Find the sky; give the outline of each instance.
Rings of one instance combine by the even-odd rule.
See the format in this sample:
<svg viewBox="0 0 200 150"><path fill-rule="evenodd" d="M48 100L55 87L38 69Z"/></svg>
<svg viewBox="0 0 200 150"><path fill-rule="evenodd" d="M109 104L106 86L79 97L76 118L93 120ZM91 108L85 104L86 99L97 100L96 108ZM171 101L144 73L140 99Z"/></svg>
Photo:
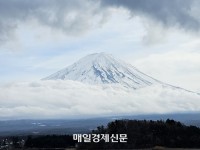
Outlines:
<svg viewBox="0 0 200 150"><path fill-rule="evenodd" d="M81 1L83 0L42 0L29 1L27 0L8 0L0 2L0 76L0 83L38 80L63 68L73 63L82 57L89 54L99 52L105 52L113 55L131 64L143 72L160 80L174 85L179 86L195 91L200 91L200 49L199 51L200 41L199 33L200 25L199 9L200 3L198 0L175 0L171 1L165 0L125 0L121 1L117 0L97 0L93 1L89 0Z"/></svg>
<svg viewBox="0 0 200 150"><path fill-rule="evenodd" d="M60 116L68 111L59 107L63 104L66 105L71 113L78 107L76 99L76 95L69 90L66 96L62 94L69 87L60 83L60 87L55 87L56 83L40 83L41 79L57 71L70 65L86 55L93 53L104 52L112 55L127 62L146 74L166 83L200 93L200 11L200 1L196 0L92 0L36 0L32 1L26 0L8 0L0 2L0 86L1 90L0 95L0 119L14 116L23 118L23 113L27 117L33 116L31 112L38 116L37 112L50 114L45 117L52 117L55 112L51 113L54 103L51 99L48 108L46 105L49 98L47 95L42 99L44 93L34 94L42 89L47 93L51 92L61 98L58 106L59 110L56 116ZM111 93L107 92L103 92L101 88L91 87L77 83L72 83L68 80L67 83L82 93L89 94L88 89L92 88L94 95L90 95L86 104L90 104L92 99L99 94L95 92L95 89L107 100L115 94L116 102L111 103L110 108L122 100L129 97L134 98L136 95L125 94L125 97L117 99L120 96L110 89ZM175 103L173 96L176 98L182 94L171 94L171 90L167 90L166 103L172 106L169 110L171 111L178 110L180 106L180 111L185 110L193 110L197 111L198 104L192 103L200 97L194 97L190 104L186 99L189 96L181 97L183 101ZM146 96L138 99L155 98L152 104L152 108L156 109L160 112L168 112L167 109L161 108L160 101L164 93L156 88L152 91L160 91L155 96L150 92ZM130 105L130 110L134 110L131 106L136 107L138 113L140 113L140 104L143 110L151 111L144 107L141 102L134 102L127 101ZM67 95L73 97L74 102L65 102L63 97L67 97ZM82 105L78 114L88 114ZM32 97L37 99L30 101L26 103L27 97ZM102 112L108 109L103 106L106 103L102 103ZM114 110L111 109L108 114L113 114ZM86 88L84 92L80 87ZM122 109L121 113L126 113ZM61 87L62 91L58 91Z"/></svg>

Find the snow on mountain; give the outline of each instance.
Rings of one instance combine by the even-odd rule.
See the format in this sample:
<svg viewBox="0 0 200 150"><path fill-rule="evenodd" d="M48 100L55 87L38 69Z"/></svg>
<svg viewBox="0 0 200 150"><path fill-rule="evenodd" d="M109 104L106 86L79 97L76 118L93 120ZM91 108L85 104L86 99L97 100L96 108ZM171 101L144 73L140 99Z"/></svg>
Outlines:
<svg viewBox="0 0 200 150"><path fill-rule="evenodd" d="M103 53L96 53L87 56L81 59L75 63L70 66L59 71L43 79L44 80L73 80L91 84L119 84L123 86L128 88L132 88L136 89L154 84L160 84L161 82L141 72L137 69L129 64L126 63L116 58L115 58L111 55Z"/></svg>

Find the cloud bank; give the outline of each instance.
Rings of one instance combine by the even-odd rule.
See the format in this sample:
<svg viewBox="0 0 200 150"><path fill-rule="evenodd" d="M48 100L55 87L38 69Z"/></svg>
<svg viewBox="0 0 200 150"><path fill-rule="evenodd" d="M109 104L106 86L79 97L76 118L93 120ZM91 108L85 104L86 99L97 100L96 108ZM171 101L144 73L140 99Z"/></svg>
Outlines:
<svg viewBox="0 0 200 150"><path fill-rule="evenodd" d="M175 90L172 88L163 87L159 85L143 88L136 90L129 90L121 87L108 85L100 86L87 85L79 82L71 81L38 81L34 82L24 82L12 83L0 86L0 119L20 119L61 118L80 118L95 117L113 115L130 115L154 113L188 112L199 111L200 101L200 96L183 90Z"/></svg>

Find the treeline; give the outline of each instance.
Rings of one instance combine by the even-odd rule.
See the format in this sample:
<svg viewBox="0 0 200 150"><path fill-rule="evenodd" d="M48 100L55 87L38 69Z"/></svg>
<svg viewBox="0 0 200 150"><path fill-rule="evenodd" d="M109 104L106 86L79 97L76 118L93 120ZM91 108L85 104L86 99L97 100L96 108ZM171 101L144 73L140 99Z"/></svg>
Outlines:
<svg viewBox="0 0 200 150"><path fill-rule="evenodd" d="M98 127L97 130L94 130L93 133L98 134L127 134L128 139L126 143L104 143L106 142L102 141L99 143L80 143L78 147L80 148L78 149L130 149L137 148L135 149L142 148L151 148L156 146L160 146L174 148L200 148L200 128L198 128L194 126L186 126L179 122L177 122L173 120L168 119L165 121L150 121L142 120L144 121L134 120L117 120L113 122L110 122L106 128L102 126Z"/></svg>

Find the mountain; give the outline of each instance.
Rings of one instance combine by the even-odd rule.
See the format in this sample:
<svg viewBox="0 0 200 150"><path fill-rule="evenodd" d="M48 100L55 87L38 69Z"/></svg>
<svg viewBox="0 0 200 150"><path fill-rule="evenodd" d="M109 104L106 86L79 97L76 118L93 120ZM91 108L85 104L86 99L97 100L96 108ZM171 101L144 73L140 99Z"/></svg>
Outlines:
<svg viewBox="0 0 200 150"><path fill-rule="evenodd" d="M111 55L104 53L96 53L84 57L75 63L70 66L59 71L41 80L72 80L79 81L84 83L93 84L119 84L125 87L135 89L148 86L154 84L161 84L163 83L143 73L131 65L124 62L116 58L115 58Z"/></svg>
<svg viewBox="0 0 200 150"><path fill-rule="evenodd" d="M169 88L177 90L182 90L200 95L200 93L196 93L182 88L167 84L147 75L137 69L133 66L121 60L116 58L109 54L103 53L95 53L86 56L76 62L70 66L67 67L47 77L42 79L43 80L72 80L94 85L107 84L113 84L122 86L128 88L136 89L153 85L159 85L163 87L164 88Z"/></svg>

